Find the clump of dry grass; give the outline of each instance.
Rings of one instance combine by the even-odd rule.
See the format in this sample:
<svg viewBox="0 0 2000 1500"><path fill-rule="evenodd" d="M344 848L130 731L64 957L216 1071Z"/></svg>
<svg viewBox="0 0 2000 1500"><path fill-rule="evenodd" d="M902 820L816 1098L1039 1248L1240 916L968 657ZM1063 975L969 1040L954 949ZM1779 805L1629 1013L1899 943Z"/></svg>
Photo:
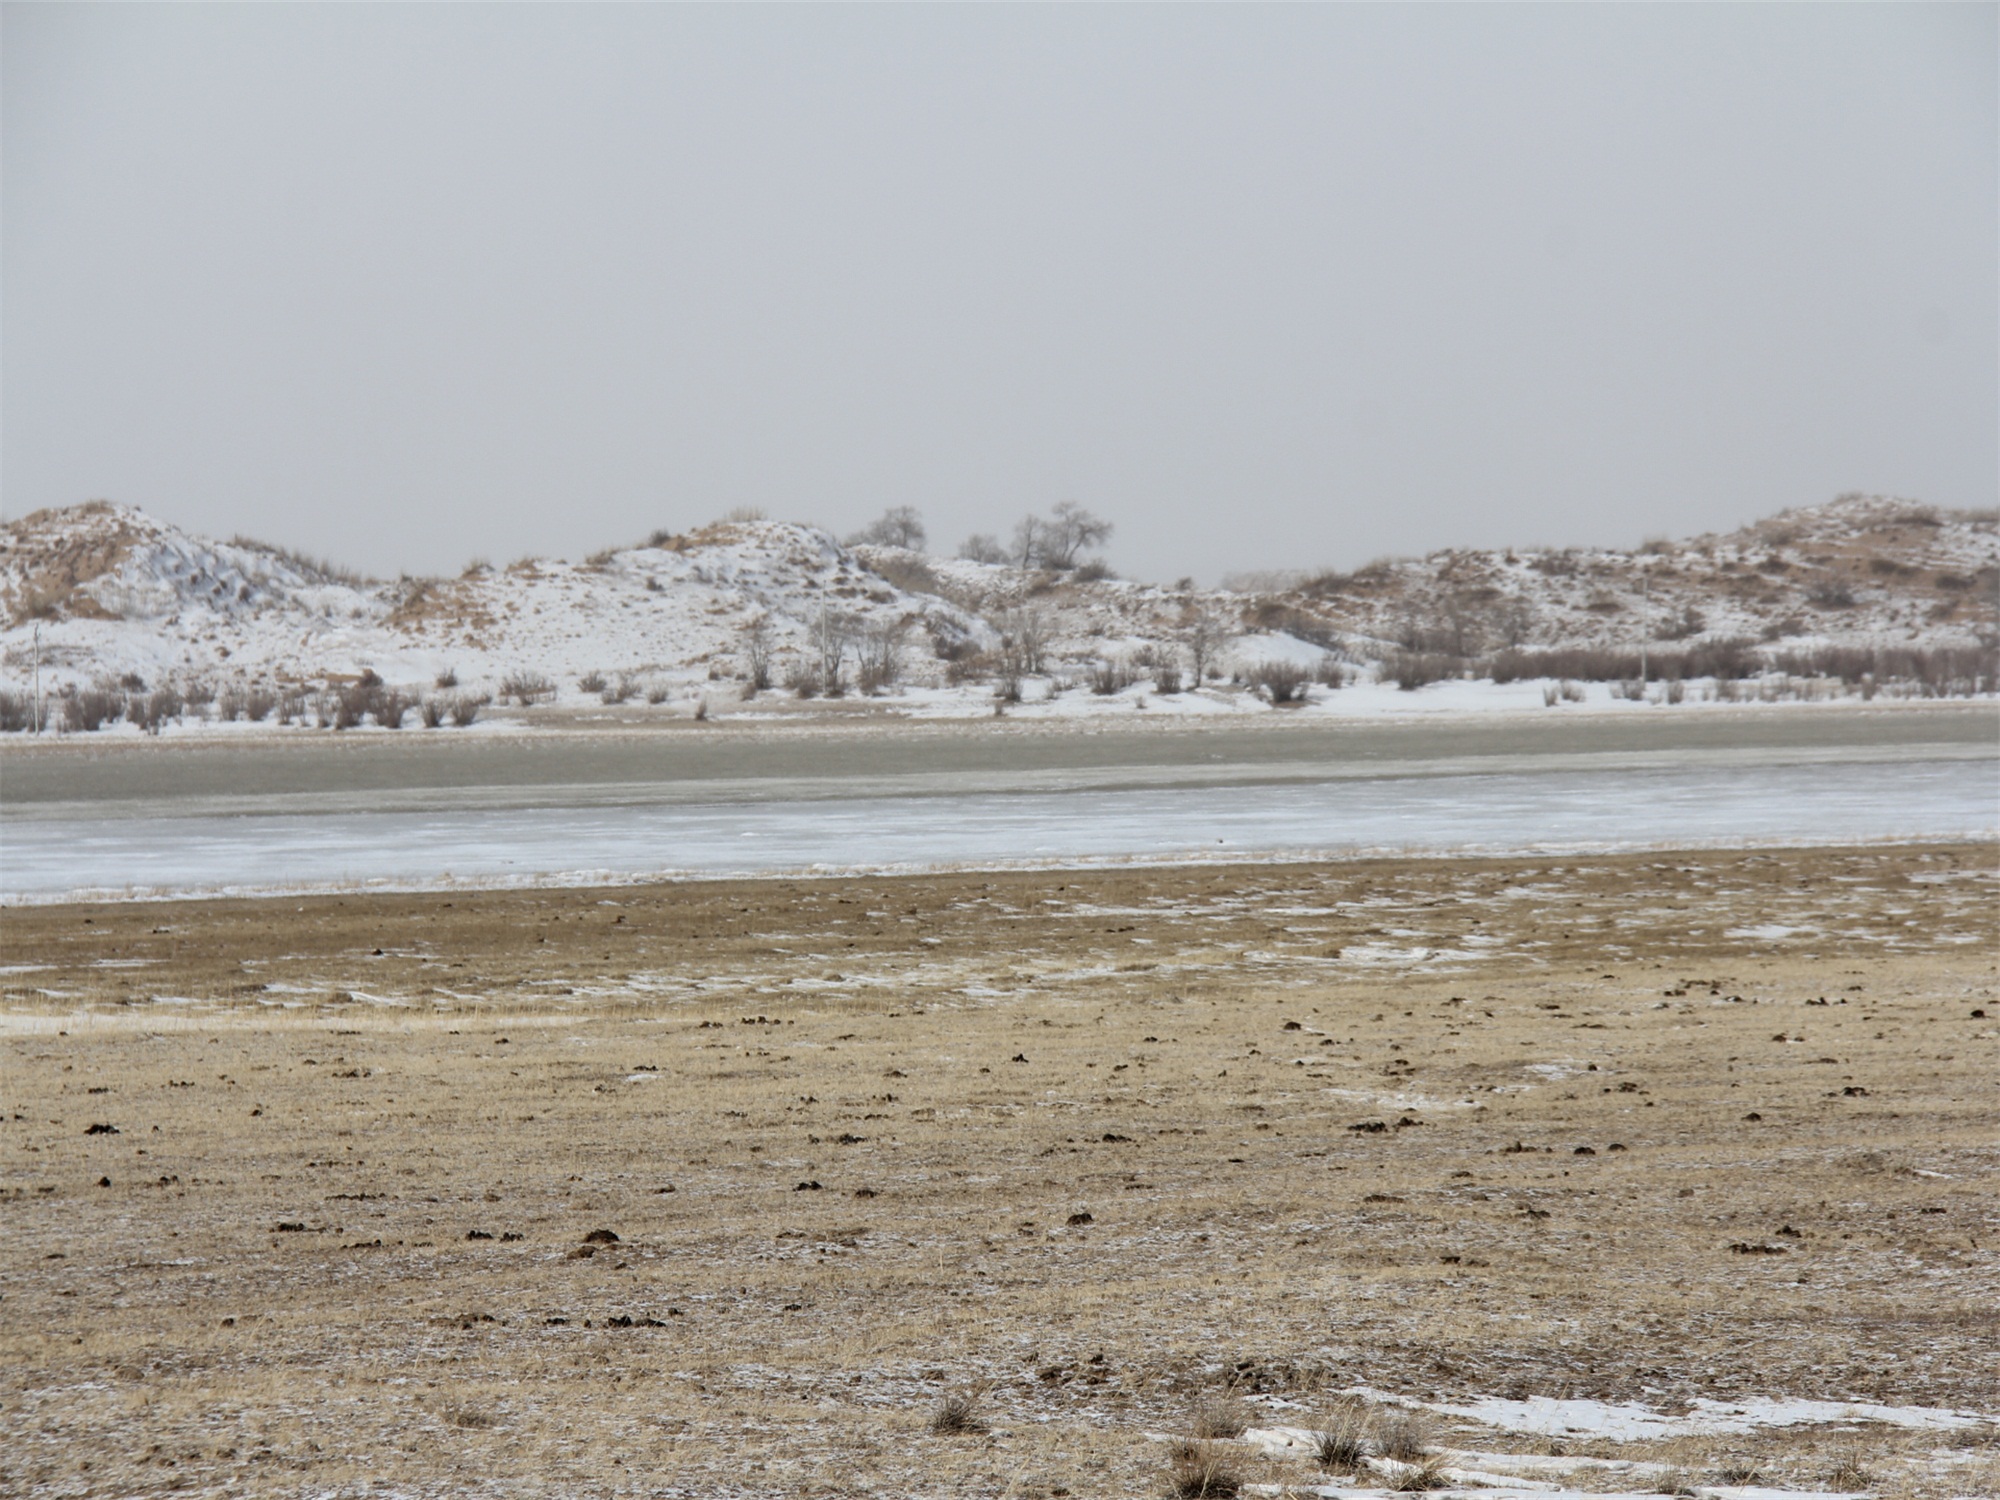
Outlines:
<svg viewBox="0 0 2000 1500"><path fill-rule="evenodd" d="M1172 1500L1215 1500L1219 1497L1233 1497L1242 1493L1243 1481L1230 1466L1230 1454L1206 1441L1192 1441L1177 1445L1174 1451L1168 1493Z"/></svg>
<svg viewBox="0 0 2000 1500"><path fill-rule="evenodd" d="M1378 1425L1376 1448L1380 1456L1402 1463L1415 1463L1425 1458L1429 1451L1429 1428L1427 1420L1421 1412L1394 1408L1382 1416Z"/></svg>
<svg viewBox="0 0 2000 1500"><path fill-rule="evenodd" d="M1322 1470L1331 1473L1354 1473L1362 1467L1366 1456L1369 1432L1372 1425L1372 1415L1365 1404L1358 1400L1348 1400L1338 1404L1326 1425L1318 1431L1315 1447L1315 1459Z"/></svg>
<svg viewBox="0 0 2000 1500"><path fill-rule="evenodd" d="M1827 1485L1835 1491L1854 1492L1869 1490L1875 1485L1875 1476L1864 1466L1862 1453L1856 1448L1841 1450L1827 1476Z"/></svg>
<svg viewBox="0 0 2000 1500"><path fill-rule="evenodd" d="M1403 1466L1390 1481L1389 1488L1396 1493L1419 1493L1447 1488L1450 1482L1445 1472L1447 1462L1442 1455L1434 1455L1419 1462Z"/></svg>
<svg viewBox="0 0 2000 1500"><path fill-rule="evenodd" d="M1206 1394L1196 1402L1191 1413L1190 1429L1196 1439L1231 1439L1240 1437L1249 1425L1250 1412L1232 1392Z"/></svg>
<svg viewBox="0 0 2000 1500"><path fill-rule="evenodd" d="M980 1415L977 1395L973 1393L952 1393L945 1396L928 1424L928 1432L938 1436L964 1436L985 1434L990 1428Z"/></svg>
<svg viewBox="0 0 2000 1500"><path fill-rule="evenodd" d="M1748 1486L1760 1484L1763 1477L1761 1469L1755 1460L1746 1457L1724 1459L1717 1467L1715 1482L1728 1486Z"/></svg>

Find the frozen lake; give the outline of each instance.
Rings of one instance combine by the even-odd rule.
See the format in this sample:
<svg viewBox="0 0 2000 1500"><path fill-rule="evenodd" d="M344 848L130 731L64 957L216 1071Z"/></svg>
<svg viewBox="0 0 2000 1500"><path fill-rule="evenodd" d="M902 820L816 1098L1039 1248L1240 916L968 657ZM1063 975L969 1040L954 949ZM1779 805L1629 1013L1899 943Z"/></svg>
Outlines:
<svg viewBox="0 0 2000 1500"><path fill-rule="evenodd" d="M0 822L0 900L55 900L71 894L271 890L336 886L584 882L595 879L1142 860L1289 858L1369 852L1493 852L1990 837L2000 834L2000 784L1992 745L1850 747L1836 756L1679 755L1636 766L1510 757L1501 769L1438 766L1419 776L1384 767L1315 780L1214 779L1200 785L1048 786L1025 791L937 790L924 795L853 793L704 800L689 786L677 800L524 805L468 787L436 809L248 811L141 811L158 803L77 813L53 806Z"/></svg>

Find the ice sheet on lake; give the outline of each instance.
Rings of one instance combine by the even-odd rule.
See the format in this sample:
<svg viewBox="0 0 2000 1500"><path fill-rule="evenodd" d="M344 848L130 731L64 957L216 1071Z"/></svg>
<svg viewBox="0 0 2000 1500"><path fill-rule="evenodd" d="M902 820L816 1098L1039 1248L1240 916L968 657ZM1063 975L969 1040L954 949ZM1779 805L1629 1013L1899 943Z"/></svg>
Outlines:
<svg viewBox="0 0 2000 1500"><path fill-rule="evenodd" d="M1504 852L1994 837L1997 820L1991 759L1795 765L1689 765L1671 768L1464 775L1187 789L1142 788L637 806L455 807L429 812L341 812L7 820L0 848L0 901L49 900L80 892L254 891L375 885L576 883L588 879L1297 857L1375 852Z"/></svg>

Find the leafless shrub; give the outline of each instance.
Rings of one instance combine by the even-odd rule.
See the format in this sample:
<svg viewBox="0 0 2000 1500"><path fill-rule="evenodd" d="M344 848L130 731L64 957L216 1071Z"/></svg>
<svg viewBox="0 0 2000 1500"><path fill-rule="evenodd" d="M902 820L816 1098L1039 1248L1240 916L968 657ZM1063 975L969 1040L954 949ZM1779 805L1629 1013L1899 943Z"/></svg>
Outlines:
<svg viewBox="0 0 2000 1500"><path fill-rule="evenodd" d="M1194 606L1185 615L1181 630L1181 639L1189 654L1193 683L1198 688L1211 675L1213 659L1227 639L1222 623L1212 611Z"/></svg>
<svg viewBox="0 0 2000 1500"><path fill-rule="evenodd" d="M450 699L449 712L453 725L460 728L468 727L474 723L482 709L492 701L489 696L460 693Z"/></svg>
<svg viewBox="0 0 2000 1500"><path fill-rule="evenodd" d="M1002 667L1002 657L989 652L974 652L947 660L945 670L946 683L953 686L961 686L968 682L977 682L993 675ZM1018 682L1018 669L1014 674Z"/></svg>
<svg viewBox="0 0 2000 1500"><path fill-rule="evenodd" d="M399 729L405 716L415 701L411 695L397 689L383 687L375 690L370 699L369 708L379 727L386 729Z"/></svg>
<svg viewBox="0 0 2000 1500"><path fill-rule="evenodd" d="M453 667L447 667L436 675L433 686L441 690L455 689L459 684L459 679Z"/></svg>
<svg viewBox="0 0 2000 1500"><path fill-rule="evenodd" d="M1008 611L996 621L1002 637L1001 652L1003 657L1012 655L1014 671L1024 675L1042 675L1046 670L1050 628L1047 616L1039 609L1027 607Z"/></svg>
<svg viewBox="0 0 2000 1500"><path fill-rule="evenodd" d="M1640 651L1633 649L1574 647L1533 650L1503 649L1485 660L1486 674L1496 683L1543 678L1607 681L1644 677L1648 679L1712 678L1733 680L1755 675L1760 666L1752 644L1739 638L1718 638L1675 650L1659 650L1646 653L1643 675Z"/></svg>
<svg viewBox="0 0 2000 1500"><path fill-rule="evenodd" d="M183 706L180 693L171 685L163 685L148 695L135 694L127 700L126 717L148 734L158 734L165 724L180 716Z"/></svg>
<svg viewBox="0 0 2000 1500"><path fill-rule="evenodd" d="M722 519L727 523L736 524L756 524L768 521L768 514L763 508L752 506L737 506L729 510Z"/></svg>
<svg viewBox="0 0 2000 1500"><path fill-rule="evenodd" d="M845 544L849 546L866 545L892 547L921 552L926 545L926 531L919 512L912 506L891 507L877 520L849 537Z"/></svg>
<svg viewBox="0 0 2000 1500"><path fill-rule="evenodd" d="M1076 567L1071 576L1079 582L1094 582L1112 579L1117 576L1103 558L1093 558L1083 562Z"/></svg>
<svg viewBox="0 0 2000 1500"><path fill-rule="evenodd" d="M423 697L419 703L420 721L426 729L439 729L449 716L450 703L447 698L436 695L428 695Z"/></svg>
<svg viewBox="0 0 2000 1500"><path fill-rule="evenodd" d="M24 691L0 690L0 733L19 733L31 731L36 727L35 703L32 694Z"/></svg>
<svg viewBox="0 0 2000 1500"><path fill-rule="evenodd" d="M1429 1429L1427 1420L1421 1412L1393 1407L1381 1415L1377 1425L1376 1450L1381 1457L1403 1463L1416 1463L1429 1453Z"/></svg>
<svg viewBox="0 0 2000 1500"><path fill-rule="evenodd" d="M1250 1414L1240 1398L1229 1392L1211 1392L1197 1400L1190 1413L1190 1430L1196 1439L1233 1439L1241 1436L1249 1425Z"/></svg>
<svg viewBox="0 0 2000 1500"><path fill-rule="evenodd" d="M1230 1466L1231 1457L1228 1451L1203 1442L1187 1442L1176 1445L1172 1457L1168 1493L1172 1500L1223 1500L1240 1495L1243 1487L1242 1480Z"/></svg>
<svg viewBox="0 0 2000 1500"><path fill-rule="evenodd" d="M981 1418L976 1395L969 1393L953 1393L945 1396L929 1422L928 1429L935 1436L962 1436L983 1434L989 1430L988 1424Z"/></svg>
<svg viewBox="0 0 2000 1500"><path fill-rule="evenodd" d="M1089 678L1092 691L1099 696L1111 696L1121 692L1132 684L1133 678L1130 667L1122 660L1102 661L1090 669Z"/></svg>
<svg viewBox="0 0 2000 1500"><path fill-rule="evenodd" d="M1311 675L1305 668L1294 663L1281 661L1267 661L1254 666L1248 674L1248 681L1253 688L1266 694L1273 705L1282 705L1304 702Z"/></svg>
<svg viewBox="0 0 2000 1500"><path fill-rule="evenodd" d="M115 690L98 687L82 689L71 687L63 693L61 701L64 726L74 732L93 732L123 717L126 706L125 696Z"/></svg>
<svg viewBox="0 0 2000 1500"><path fill-rule="evenodd" d="M810 699L819 695L822 687L818 671L812 663L802 660L795 660L787 666L784 681L785 688L801 699Z"/></svg>
<svg viewBox="0 0 2000 1500"><path fill-rule="evenodd" d="M1345 670L1339 660L1333 654L1329 653L1320 658L1314 667L1313 676L1314 680L1324 687L1337 690L1345 686L1347 681Z"/></svg>
<svg viewBox="0 0 2000 1500"><path fill-rule="evenodd" d="M994 535L981 533L972 535L961 545L958 555L961 559L992 565L1005 564L1011 560L1010 555Z"/></svg>
<svg viewBox="0 0 2000 1500"><path fill-rule="evenodd" d="M856 631L857 683L861 691L872 696L894 685L901 675L902 647L906 626L902 620L889 620Z"/></svg>
<svg viewBox="0 0 2000 1500"><path fill-rule="evenodd" d="M1843 581L1836 579L1821 582L1808 590L1806 595L1808 602L1822 609L1843 609L1853 607L1857 601L1852 589Z"/></svg>
<svg viewBox="0 0 2000 1500"><path fill-rule="evenodd" d="M650 705L657 706L667 701L670 696L670 689L666 684L655 682L648 687L645 694L646 701ZM746 684L746 696L755 690L753 684Z"/></svg>
<svg viewBox="0 0 2000 1500"><path fill-rule="evenodd" d="M607 685L607 680L601 671L593 669L577 680L578 689L587 694L602 693Z"/></svg>
<svg viewBox="0 0 2000 1500"><path fill-rule="evenodd" d="M538 702L555 699L557 690L555 684L544 675L524 670L517 670L502 677L498 691L502 700L512 699L524 708Z"/></svg>
<svg viewBox="0 0 2000 1500"><path fill-rule="evenodd" d="M760 613L739 628L739 640L744 676L749 692L746 697L771 687L771 670L773 634L768 615Z"/></svg>
<svg viewBox="0 0 2000 1500"><path fill-rule="evenodd" d="M616 680L601 690L601 701L608 705L620 705L630 700L638 691L637 682L628 674L621 674Z"/></svg>
<svg viewBox="0 0 2000 1500"><path fill-rule="evenodd" d="M1383 663L1384 675L1395 682L1399 690L1408 692L1456 676L1460 668L1459 660L1440 652L1400 651L1391 654Z"/></svg>
<svg viewBox="0 0 2000 1500"><path fill-rule="evenodd" d="M1707 627L1706 617L1700 609L1690 603L1684 605L1678 614L1669 620L1660 633L1662 639L1673 641L1685 640L1701 634Z"/></svg>
<svg viewBox="0 0 2000 1500"><path fill-rule="evenodd" d="M1175 663L1162 663L1154 668L1152 680L1156 691L1164 696L1176 695L1182 691L1183 685L1180 669Z"/></svg>
<svg viewBox="0 0 2000 1500"><path fill-rule="evenodd" d="M211 680L201 677L190 677L184 684L182 691L184 705L188 708L204 708L214 703L216 699L216 688Z"/></svg>

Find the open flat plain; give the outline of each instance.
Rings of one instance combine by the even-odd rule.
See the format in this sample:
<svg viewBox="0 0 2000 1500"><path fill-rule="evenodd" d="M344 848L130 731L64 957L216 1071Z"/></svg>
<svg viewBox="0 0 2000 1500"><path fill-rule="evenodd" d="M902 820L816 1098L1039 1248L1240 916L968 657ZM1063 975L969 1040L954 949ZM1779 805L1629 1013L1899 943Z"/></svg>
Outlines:
<svg viewBox="0 0 2000 1500"><path fill-rule="evenodd" d="M4 921L5 1297L0 1302L0 1491L10 1494L1163 1495L1202 1404L1235 1400L1253 1430L1325 1426L1359 1387L1375 1412L1425 1410L1458 1478L1632 1493L1733 1482L1927 1497L2000 1493L2000 1036L1992 843L753 881L19 907ZM1387 1486L1393 1464L1348 1480L1254 1435L1206 1451L1245 1484ZM1710 1404L1771 1400L1881 1402L1898 1420L1756 1425ZM927 1424L948 1394L975 1394L987 1432L935 1436Z"/></svg>

